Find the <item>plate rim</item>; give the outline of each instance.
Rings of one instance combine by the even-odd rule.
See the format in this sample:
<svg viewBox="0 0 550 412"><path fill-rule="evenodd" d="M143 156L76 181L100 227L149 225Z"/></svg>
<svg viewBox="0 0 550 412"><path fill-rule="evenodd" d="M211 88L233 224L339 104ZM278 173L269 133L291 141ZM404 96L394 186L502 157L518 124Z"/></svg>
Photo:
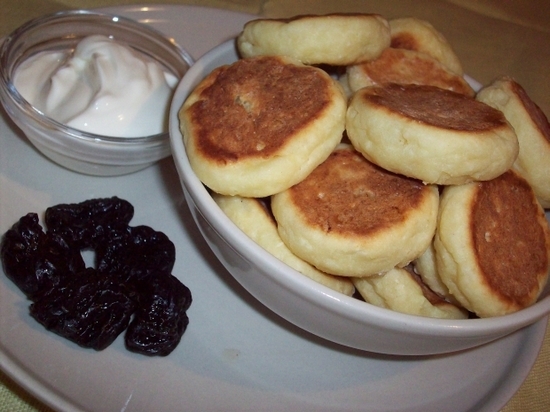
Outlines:
<svg viewBox="0 0 550 412"><path fill-rule="evenodd" d="M521 355L529 360L529 364L521 363L520 376L514 371L515 378L510 380L510 373L505 378L500 380L500 386L495 386L495 390L489 393L490 399L478 410L488 410L495 407L501 407L508 402L519 388L530 372L537 358L543 343L548 321L548 315L531 326L516 332L528 336L533 335L537 338L525 339L527 345L522 347ZM86 411L61 395L53 388L41 379L34 377L32 371L27 369L16 360L9 358L8 354L1 346L0 351L0 365L2 369L8 376L38 399L51 407L66 411ZM98 8L94 10L123 14L133 12L139 7L133 4L126 6L114 6ZM156 9L165 8L184 9L190 7L205 9L214 9L209 7L177 4L162 5L156 4L150 7ZM499 395L497 400L494 394L498 394L504 390L502 386L506 386L505 395ZM245 14L223 9L215 9L226 12L238 14ZM28 379L20 379L24 374ZM508 381L508 385L501 384ZM530 350L524 350L528 346ZM507 392L513 389L513 393Z"/></svg>

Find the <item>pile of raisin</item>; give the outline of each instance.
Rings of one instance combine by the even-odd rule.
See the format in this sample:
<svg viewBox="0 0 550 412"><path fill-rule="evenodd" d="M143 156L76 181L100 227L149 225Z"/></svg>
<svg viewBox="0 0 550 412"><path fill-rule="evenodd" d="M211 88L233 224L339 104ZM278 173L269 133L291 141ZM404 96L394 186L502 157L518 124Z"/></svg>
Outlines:
<svg viewBox="0 0 550 412"><path fill-rule="evenodd" d="M125 330L125 343L128 350L150 356L167 356L177 346L189 322L186 312L192 301L191 291L172 274L176 254L174 245L166 235L147 226L129 226L135 208L127 201L116 197L87 200L76 204L61 204L48 208L45 213L46 231L41 227L37 213L29 213L21 218L3 236L0 253L5 273L31 301L29 314L46 328L84 347L101 350L109 346ZM95 267L87 267L80 253L84 250L95 250Z"/></svg>

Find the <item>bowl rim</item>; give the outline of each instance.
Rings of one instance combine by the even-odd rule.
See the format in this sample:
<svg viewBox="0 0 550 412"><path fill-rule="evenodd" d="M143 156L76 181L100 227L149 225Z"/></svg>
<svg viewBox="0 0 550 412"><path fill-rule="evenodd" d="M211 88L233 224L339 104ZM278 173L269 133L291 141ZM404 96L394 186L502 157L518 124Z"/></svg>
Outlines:
<svg viewBox="0 0 550 412"><path fill-rule="evenodd" d="M5 90L8 97L19 109L38 123L42 124L46 129L59 131L86 144L93 144L99 142L110 145L141 146L145 144L154 145L159 145L168 140L168 130L151 135L131 137L100 135L68 126L48 116L35 107L22 96L14 85L12 77L6 68L6 62L13 43L31 29L36 29L43 24L59 21L61 22L69 18L87 17L109 22L123 28L127 26L138 30L154 37L176 52L187 65L187 70L192 67L195 62L191 55L171 37L150 26L124 16L97 11L82 9L61 11L34 18L19 26L4 38L0 40L0 86ZM172 95L176 92L174 87Z"/></svg>
<svg viewBox="0 0 550 412"><path fill-rule="evenodd" d="M550 313L550 294L544 297L531 306L514 313L487 318L458 319L454 320L433 318L407 314L376 306L333 290L299 273L269 253L250 238L227 217L215 202L204 185L194 173L188 159L179 126L178 111L195 84L207 74L202 72L222 55L236 53L235 39L229 39L203 55L185 75L175 90L169 114L169 131L173 157L183 186L196 205L197 209L227 243L238 253L254 264L266 267L266 272L273 273L270 280L276 282L292 293L326 310L352 319L364 325L377 325L385 329L405 331L421 336L440 336L462 338L502 333L507 334L538 321Z"/></svg>

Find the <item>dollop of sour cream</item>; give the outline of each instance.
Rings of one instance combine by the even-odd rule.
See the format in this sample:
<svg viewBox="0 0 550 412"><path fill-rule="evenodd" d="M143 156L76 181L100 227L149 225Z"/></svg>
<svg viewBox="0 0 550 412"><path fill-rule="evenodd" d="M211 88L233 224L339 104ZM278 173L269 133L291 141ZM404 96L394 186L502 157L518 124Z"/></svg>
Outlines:
<svg viewBox="0 0 550 412"><path fill-rule="evenodd" d="M100 135L120 137L135 137L152 135L166 131L168 111L171 97L178 80L176 76L164 69L160 63L133 49L108 37L100 35L92 35L81 40L73 51L48 51L40 52L23 61L16 71L14 78L14 86L26 100L41 112L59 122L79 130Z"/></svg>

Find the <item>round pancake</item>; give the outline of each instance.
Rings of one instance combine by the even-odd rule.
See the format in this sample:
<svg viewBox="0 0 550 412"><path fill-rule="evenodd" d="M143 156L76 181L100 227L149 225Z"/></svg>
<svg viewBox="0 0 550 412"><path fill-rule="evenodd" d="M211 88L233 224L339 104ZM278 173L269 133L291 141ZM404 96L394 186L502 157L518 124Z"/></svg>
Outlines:
<svg viewBox="0 0 550 412"><path fill-rule="evenodd" d="M311 15L299 16L289 19L260 19L251 21L245 24L242 31L237 40L239 51L243 57L251 57L261 55L281 55L293 57L307 64L347 65L369 60L377 57L390 43L390 31L388 22L381 15L371 14L330 14L326 15Z"/></svg>
<svg viewBox="0 0 550 412"><path fill-rule="evenodd" d="M179 113L180 125L190 164L200 180L214 191L226 195L239 195L245 197L265 197L283 190L302 180L319 164L324 161L341 140L345 125L346 98L340 86L323 70L280 56L269 56L239 60L231 65L221 67L215 70L202 81L186 100Z"/></svg>
<svg viewBox="0 0 550 412"><path fill-rule="evenodd" d="M444 36L427 21L411 17L406 17L389 20L391 36L391 47L396 48L412 50L422 52L433 57L456 74L461 76L464 74L462 66L459 59L449 43Z"/></svg>
<svg viewBox="0 0 550 412"><path fill-rule="evenodd" d="M377 59L367 62L347 67L348 82L351 90L356 91L364 87L387 84L386 83L431 85L473 97L475 93L471 86L461 77L450 70L438 61L426 54L412 50L387 48Z"/></svg>
<svg viewBox="0 0 550 412"><path fill-rule="evenodd" d="M444 300L432 291L414 274L403 268L396 268L380 275L361 278L353 278L354 285L366 302L399 312L413 315L446 319L468 319L468 312Z"/></svg>
<svg viewBox="0 0 550 412"><path fill-rule="evenodd" d="M259 245L274 256L302 274L332 289L350 296L354 294L354 287L352 283L349 279L329 275L318 270L292 253L286 246L281 239L278 233L276 223L266 206L261 200L253 198L245 198L237 196L226 196L217 194L213 194L213 198L223 211L242 231Z"/></svg>
<svg viewBox="0 0 550 412"><path fill-rule="evenodd" d="M272 196L272 211L277 221L281 238L292 252L324 272L342 276L363 277L386 271L396 266L404 266L425 250L433 236L437 217L438 197L437 187L423 184L419 181L391 173L369 162L349 145L342 144L302 182L285 191Z"/></svg>
<svg viewBox="0 0 550 412"><path fill-rule="evenodd" d="M519 143L519 154L513 166L531 185L539 201L544 208L550 208L550 125L547 118L540 108L533 102L521 85L509 77L500 77L490 85L482 89L477 95L477 99L503 112L505 116L515 130Z"/></svg>
<svg viewBox="0 0 550 412"><path fill-rule="evenodd" d="M510 170L491 181L471 183L466 185L445 187L442 192L437 230L434 242L438 274L462 306L481 317L499 316L520 310L534 303L546 284L550 267L550 233L544 213L527 181L514 171Z"/></svg>
<svg viewBox="0 0 550 412"><path fill-rule="evenodd" d="M431 183L444 185L465 183L477 180L489 180L509 169L517 157L518 141L514 131L501 112L472 98L433 86L386 84L388 85L363 88L356 92L349 103L346 122L347 135L355 148L371 161L388 170Z"/></svg>

